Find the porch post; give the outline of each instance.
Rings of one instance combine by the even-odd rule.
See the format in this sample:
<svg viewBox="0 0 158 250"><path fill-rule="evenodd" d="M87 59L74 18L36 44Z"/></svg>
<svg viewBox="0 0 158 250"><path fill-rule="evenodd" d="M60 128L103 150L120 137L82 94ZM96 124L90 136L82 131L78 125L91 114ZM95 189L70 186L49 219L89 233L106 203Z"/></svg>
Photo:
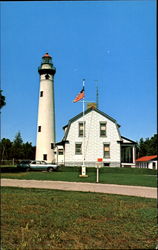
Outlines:
<svg viewBox="0 0 158 250"><path fill-rule="evenodd" d="M133 162L135 165L135 146L133 146Z"/></svg>

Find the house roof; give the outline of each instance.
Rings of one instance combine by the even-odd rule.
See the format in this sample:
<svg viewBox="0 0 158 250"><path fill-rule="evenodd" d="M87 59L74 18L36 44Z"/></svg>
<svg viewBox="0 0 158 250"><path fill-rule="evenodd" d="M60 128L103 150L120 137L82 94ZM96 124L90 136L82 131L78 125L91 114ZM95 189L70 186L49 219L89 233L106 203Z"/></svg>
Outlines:
<svg viewBox="0 0 158 250"><path fill-rule="evenodd" d="M115 119L114 119L105 113L94 107L92 107L88 108L85 112L85 115L92 111L95 111L105 117L110 120L116 124L117 128L121 127L120 126ZM80 113L72 118L72 119L69 120L68 124L63 127L64 130L66 127L68 127L67 129L64 137L63 140L66 140L69 130L71 123L77 120L83 116L83 112Z"/></svg>
<svg viewBox="0 0 158 250"><path fill-rule="evenodd" d="M156 159L158 156L157 155L153 155L151 156L144 156L137 159L135 160L138 162L144 162Z"/></svg>
<svg viewBox="0 0 158 250"><path fill-rule="evenodd" d="M64 145L66 145L64 144L69 142L65 140L66 141L63 140L54 144L57 146Z"/></svg>
<svg viewBox="0 0 158 250"><path fill-rule="evenodd" d="M94 110L107 118L112 121L116 123L116 120L111 117L105 113L94 107L92 107L88 108L85 112L85 115L93 110ZM64 128L66 128L69 124L70 121L71 123L75 121L81 117L83 116L83 112L82 112L80 113L69 120L68 124L63 127ZM117 125L120 127L120 126L118 123Z"/></svg>
<svg viewBox="0 0 158 250"><path fill-rule="evenodd" d="M130 143L138 144L136 142L130 139L123 136L120 137L124 140L127 140L129 142L121 142L125 144L129 143L132 144Z"/></svg>

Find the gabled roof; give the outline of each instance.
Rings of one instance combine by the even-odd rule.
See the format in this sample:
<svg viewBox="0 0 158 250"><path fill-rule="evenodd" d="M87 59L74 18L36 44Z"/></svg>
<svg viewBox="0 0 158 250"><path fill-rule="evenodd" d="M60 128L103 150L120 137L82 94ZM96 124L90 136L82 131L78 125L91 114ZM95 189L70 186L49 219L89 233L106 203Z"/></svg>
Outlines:
<svg viewBox="0 0 158 250"><path fill-rule="evenodd" d="M85 115L92 111L95 111L105 117L110 120L116 124L117 128L121 127L120 126L115 119L114 119L105 113L94 107L91 107L85 111ZM64 137L63 140L66 140L69 130L71 123L77 120L83 116L83 112L80 113L72 118L72 119L69 120L68 124L63 127L64 130L66 127L68 127L67 129Z"/></svg>
<svg viewBox="0 0 158 250"><path fill-rule="evenodd" d="M128 141L129 142L123 142L121 143L128 144L126 143L131 143L138 144L136 142L123 136L121 136L121 138Z"/></svg>
<svg viewBox="0 0 158 250"><path fill-rule="evenodd" d="M138 162L144 162L156 159L158 156L157 155L153 155L151 156L144 156L137 159L135 160Z"/></svg>
<svg viewBox="0 0 158 250"><path fill-rule="evenodd" d="M105 117L112 121L116 123L116 120L111 117L105 113L96 108L92 107L90 108L85 111L85 115L93 110L94 110ZM83 116L83 112L82 112L80 113L72 118L72 119L69 120L68 124L63 127L64 128L68 126L70 121L71 123L75 121L81 117ZM120 127L120 126L118 123L117 125Z"/></svg>

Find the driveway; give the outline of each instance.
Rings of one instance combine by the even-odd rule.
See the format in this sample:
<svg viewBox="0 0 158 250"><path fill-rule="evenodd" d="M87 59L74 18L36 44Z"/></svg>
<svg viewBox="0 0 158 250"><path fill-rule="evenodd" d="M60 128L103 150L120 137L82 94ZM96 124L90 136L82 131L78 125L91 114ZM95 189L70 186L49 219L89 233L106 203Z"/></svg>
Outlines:
<svg viewBox="0 0 158 250"><path fill-rule="evenodd" d="M132 196L136 196L150 198L157 198L157 188L150 187L134 186L120 185L110 184L90 183L75 182L55 181L26 180L12 179L1 179L1 186L15 187L28 188L32 188L53 189L59 190L76 191L91 192L106 193L115 194Z"/></svg>

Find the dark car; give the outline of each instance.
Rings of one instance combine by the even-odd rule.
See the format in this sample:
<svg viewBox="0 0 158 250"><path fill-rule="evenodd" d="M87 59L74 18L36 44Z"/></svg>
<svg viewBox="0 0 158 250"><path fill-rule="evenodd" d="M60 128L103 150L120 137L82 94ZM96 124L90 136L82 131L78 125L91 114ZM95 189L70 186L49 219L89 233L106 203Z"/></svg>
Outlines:
<svg viewBox="0 0 158 250"><path fill-rule="evenodd" d="M30 165L29 165L31 162L31 160L24 160L20 161L17 165L17 168L21 168L25 169L29 168Z"/></svg>

